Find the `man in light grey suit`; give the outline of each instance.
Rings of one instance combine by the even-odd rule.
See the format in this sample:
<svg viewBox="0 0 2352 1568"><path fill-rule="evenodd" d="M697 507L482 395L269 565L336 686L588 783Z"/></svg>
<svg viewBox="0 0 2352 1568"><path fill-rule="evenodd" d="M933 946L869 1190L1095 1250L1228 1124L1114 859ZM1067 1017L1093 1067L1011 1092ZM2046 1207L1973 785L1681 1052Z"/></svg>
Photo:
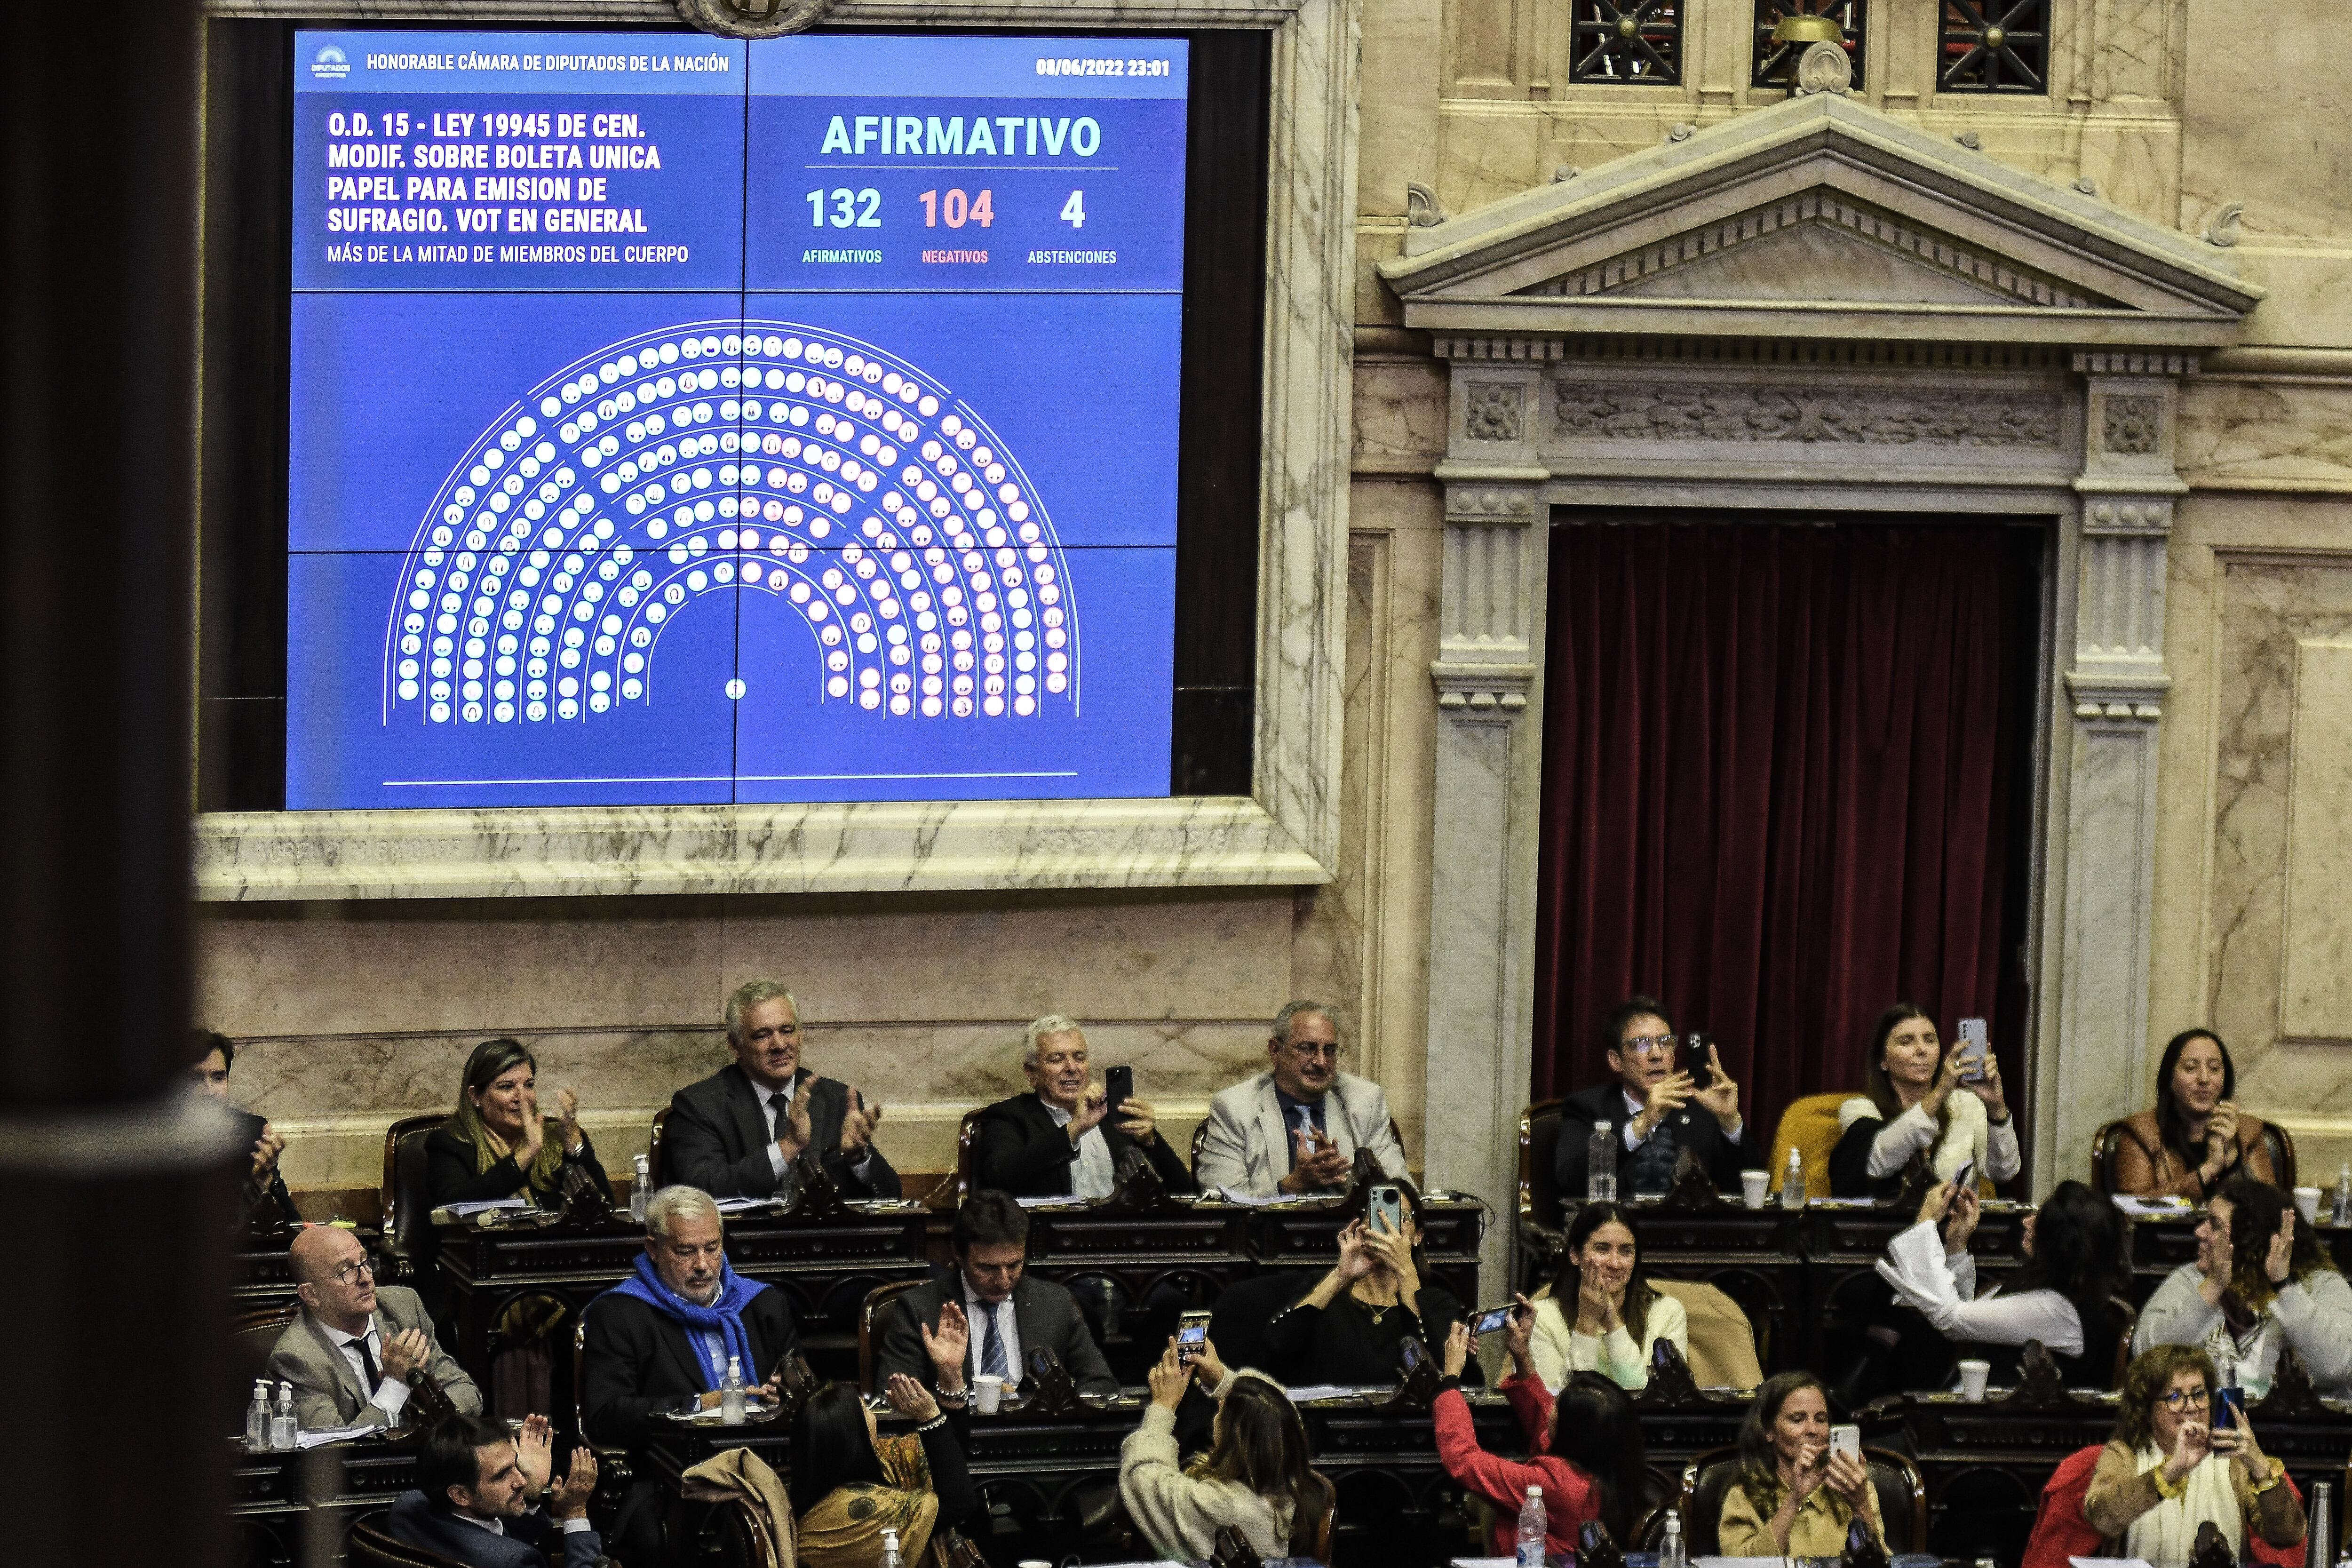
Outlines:
<svg viewBox="0 0 2352 1568"><path fill-rule="evenodd" d="M397 1426L410 1394L407 1374L424 1366L459 1411L473 1415L483 1408L479 1387L436 1342L429 1316L414 1290L376 1284L368 1254L354 1236L340 1227L320 1226L302 1228L289 1252L303 1310L274 1346L267 1367L270 1380L292 1384L297 1415L303 1429Z"/></svg>
<svg viewBox="0 0 2352 1568"><path fill-rule="evenodd" d="M1222 1186L1259 1196L1309 1194L1345 1187L1358 1149L1368 1152L1386 1175L1405 1176L1406 1156L1394 1133L1384 1092L1376 1083L1339 1071L1342 1046L1329 1010L1317 1001L1298 1000L1286 1005L1276 1017L1268 1047L1271 1068L1213 1097L1195 1175L1204 1194Z"/></svg>

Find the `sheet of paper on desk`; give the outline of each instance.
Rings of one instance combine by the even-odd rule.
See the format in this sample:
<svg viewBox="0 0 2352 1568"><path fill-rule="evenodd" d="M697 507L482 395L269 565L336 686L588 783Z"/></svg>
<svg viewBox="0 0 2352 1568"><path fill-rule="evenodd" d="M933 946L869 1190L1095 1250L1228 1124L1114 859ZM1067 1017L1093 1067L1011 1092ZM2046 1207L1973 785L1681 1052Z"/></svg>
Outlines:
<svg viewBox="0 0 2352 1568"><path fill-rule="evenodd" d="M1847 1209L1869 1209L1876 1206L1876 1199L1864 1197L1855 1198L1815 1197L1808 1200L1808 1207L1837 1210Z"/></svg>
<svg viewBox="0 0 2352 1568"><path fill-rule="evenodd" d="M520 1195L493 1200L453 1203L441 1206L454 1218L464 1219L478 1214L498 1211L520 1210L529 1206L528 1200Z"/></svg>
<svg viewBox="0 0 2352 1568"><path fill-rule="evenodd" d="M1286 1391L1289 1398L1295 1403L1305 1403L1323 1400L1355 1397L1369 1394L1389 1393L1389 1385L1298 1384L1290 1386Z"/></svg>
<svg viewBox="0 0 2352 1568"><path fill-rule="evenodd" d="M1287 1194L1259 1195L1223 1184L1218 1190L1226 1202L1246 1206L1275 1206L1302 1203L1307 1200Z"/></svg>
<svg viewBox="0 0 2352 1568"><path fill-rule="evenodd" d="M773 1198L733 1196L715 1200L715 1206L722 1215L741 1213L759 1208L772 1206L775 1202Z"/></svg>
<svg viewBox="0 0 2352 1568"><path fill-rule="evenodd" d="M343 1427L299 1432L297 1438L298 1447L304 1450L329 1444L351 1440L378 1429L374 1427Z"/></svg>
<svg viewBox="0 0 2352 1568"><path fill-rule="evenodd" d="M2070 1556L2068 1560L2072 1568L2152 1568L2152 1564L2142 1559L2112 1559Z"/></svg>
<svg viewBox="0 0 2352 1568"><path fill-rule="evenodd" d="M1016 1203L1022 1209L1046 1208L1082 1208L1087 1206L1087 1200L1061 1195L1016 1197Z"/></svg>
<svg viewBox="0 0 2352 1568"><path fill-rule="evenodd" d="M2183 1217L2193 1212L2191 1205L2180 1199L2149 1198L2116 1194L2112 1200L2119 1210L2128 1215L2143 1217Z"/></svg>

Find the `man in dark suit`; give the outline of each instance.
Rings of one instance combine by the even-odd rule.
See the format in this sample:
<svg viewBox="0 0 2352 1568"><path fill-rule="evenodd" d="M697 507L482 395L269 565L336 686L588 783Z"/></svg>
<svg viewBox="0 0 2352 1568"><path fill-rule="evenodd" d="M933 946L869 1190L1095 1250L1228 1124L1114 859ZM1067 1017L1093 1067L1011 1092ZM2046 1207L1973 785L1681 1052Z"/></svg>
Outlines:
<svg viewBox="0 0 2352 1568"><path fill-rule="evenodd" d="M194 1090L222 1108L236 1126L236 1145L249 1152L248 1179L239 1185L236 1228L268 1230L301 1222L279 1170L279 1157L286 1143L265 1119L229 1105L228 1081L235 1057L234 1044L226 1036L206 1029L194 1030L189 1079Z"/></svg>
<svg viewBox="0 0 2352 1568"><path fill-rule="evenodd" d="M942 1317L950 1307L959 1307L969 1325L970 1358L966 1382L984 1373L1002 1376L1009 1391L1027 1376L1026 1357L1034 1348L1051 1348L1083 1393L1114 1395L1120 1390L1073 1295L1059 1284L1024 1275L1028 1218L1012 1196L984 1188L971 1194L957 1212L950 1237L957 1266L901 1294L886 1327L877 1360L877 1384L900 1372L930 1385L935 1371L923 1337L926 1326L943 1331L953 1319Z"/></svg>
<svg viewBox="0 0 2352 1568"><path fill-rule="evenodd" d="M1090 1084L1088 1043L1080 1026L1068 1017L1051 1014L1034 1022L1025 1032L1023 1068L1034 1091L993 1104L981 1113L974 1129L975 1184L1022 1197L1075 1196L1094 1199L1110 1195L1128 1151L1137 1150L1147 1159L1167 1190L1188 1192L1194 1186L1185 1163L1156 1131L1156 1113L1148 1102L1130 1097L1113 1111L1103 1088Z"/></svg>
<svg viewBox="0 0 2352 1568"><path fill-rule="evenodd" d="M504 1426L463 1415L443 1420L425 1432L416 1458L417 1487L396 1499L383 1526L388 1534L408 1545L480 1568L550 1568L560 1554L565 1568L588 1568L602 1557L601 1542L585 1517L598 1472L594 1455L584 1446L575 1449L568 1473L542 1511L533 1501L547 1486L552 1468L551 1432L546 1416L530 1415L518 1437L510 1439Z"/></svg>
<svg viewBox="0 0 2352 1568"><path fill-rule="evenodd" d="M851 1197L899 1198L900 1179L871 1141L883 1108L866 1105L859 1091L801 1068L802 1029L795 1001L782 984L763 979L738 988L725 1006L725 1023L735 1062L711 1077L676 1092L664 1134L665 1181L692 1186L717 1196L770 1197L782 1189L793 1162L807 1152L819 1159L838 1189Z"/></svg>
<svg viewBox="0 0 2352 1568"><path fill-rule="evenodd" d="M1598 1121L1608 1121L1618 1142L1618 1192L1623 1196L1663 1190L1672 1184L1682 1152L1691 1152L1721 1192L1739 1189L1741 1170L1762 1165L1762 1151L1750 1143L1739 1111L1738 1086L1722 1068L1711 1044L1707 1048L1706 1088L1675 1064L1679 1043L1663 1005L1652 997L1636 995L1612 1010L1602 1026L1606 1060L1616 1079L1566 1098L1554 1165L1564 1202L1580 1202L1587 1192L1590 1141Z"/></svg>

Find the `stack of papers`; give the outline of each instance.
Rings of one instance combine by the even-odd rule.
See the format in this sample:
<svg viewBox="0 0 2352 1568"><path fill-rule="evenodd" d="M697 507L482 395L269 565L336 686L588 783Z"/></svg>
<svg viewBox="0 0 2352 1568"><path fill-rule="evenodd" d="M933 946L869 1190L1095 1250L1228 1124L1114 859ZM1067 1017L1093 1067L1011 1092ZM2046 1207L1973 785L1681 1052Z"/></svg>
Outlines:
<svg viewBox="0 0 2352 1568"><path fill-rule="evenodd" d="M1032 1196L1017 1197L1016 1204L1024 1209L1056 1207L1085 1207L1087 1200L1066 1195Z"/></svg>
<svg viewBox="0 0 2352 1568"><path fill-rule="evenodd" d="M297 1438L298 1448L306 1450L324 1445L352 1440L377 1430L373 1427L343 1427L299 1432Z"/></svg>
<svg viewBox="0 0 2352 1568"><path fill-rule="evenodd" d="M465 1219L479 1214L499 1211L521 1210L530 1205L521 1195L495 1200L453 1203L442 1206L453 1218Z"/></svg>
<svg viewBox="0 0 2352 1568"><path fill-rule="evenodd" d="M2193 1212L2192 1206L2184 1198L2147 1198L2116 1194L2112 1200L2117 1208L2126 1215L2141 1217L2185 1217Z"/></svg>
<svg viewBox="0 0 2352 1568"><path fill-rule="evenodd" d="M757 1209L773 1206L777 1200L771 1198L732 1196L715 1200L715 1205L721 1215L739 1214Z"/></svg>

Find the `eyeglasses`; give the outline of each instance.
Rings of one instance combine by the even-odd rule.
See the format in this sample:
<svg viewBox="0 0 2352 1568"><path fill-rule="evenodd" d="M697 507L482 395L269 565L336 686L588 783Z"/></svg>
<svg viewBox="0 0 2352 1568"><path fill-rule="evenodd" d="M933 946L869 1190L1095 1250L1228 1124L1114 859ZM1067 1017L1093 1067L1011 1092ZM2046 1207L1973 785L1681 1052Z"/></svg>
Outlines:
<svg viewBox="0 0 2352 1568"><path fill-rule="evenodd" d="M1284 1047L1301 1060L1311 1060L1320 1057L1328 1057L1336 1063L1346 1055L1346 1047L1335 1042L1291 1041Z"/></svg>
<svg viewBox="0 0 2352 1568"><path fill-rule="evenodd" d="M339 1265L334 1271L333 1278L339 1286L349 1287L360 1274L366 1273L372 1280L375 1276L376 1267L375 1260L368 1256Z"/></svg>
<svg viewBox="0 0 2352 1568"><path fill-rule="evenodd" d="M1674 1051L1680 1041L1680 1037L1671 1034L1647 1037L1635 1036L1624 1038L1622 1045L1624 1051L1638 1056L1668 1055Z"/></svg>
<svg viewBox="0 0 2352 1568"><path fill-rule="evenodd" d="M2203 1408L2210 1404L2210 1393L2203 1388L2192 1390L2169 1389L2158 1396L2161 1403L2170 1411L2178 1412L2185 1408Z"/></svg>

